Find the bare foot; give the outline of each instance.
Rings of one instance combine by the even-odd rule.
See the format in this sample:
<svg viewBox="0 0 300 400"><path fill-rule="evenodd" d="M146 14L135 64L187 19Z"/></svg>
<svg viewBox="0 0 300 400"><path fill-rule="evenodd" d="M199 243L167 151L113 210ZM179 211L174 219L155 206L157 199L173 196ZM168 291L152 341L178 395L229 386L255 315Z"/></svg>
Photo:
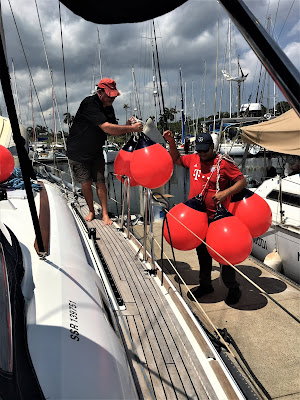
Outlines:
<svg viewBox="0 0 300 400"><path fill-rule="evenodd" d="M95 216L96 215L92 212L89 212L89 213L84 219L89 222L93 220Z"/></svg>
<svg viewBox="0 0 300 400"><path fill-rule="evenodd" d="M103 220L105 225L112 225L113 223L113 221L109 218L108 214L107 216L103 216Z"/></svg>

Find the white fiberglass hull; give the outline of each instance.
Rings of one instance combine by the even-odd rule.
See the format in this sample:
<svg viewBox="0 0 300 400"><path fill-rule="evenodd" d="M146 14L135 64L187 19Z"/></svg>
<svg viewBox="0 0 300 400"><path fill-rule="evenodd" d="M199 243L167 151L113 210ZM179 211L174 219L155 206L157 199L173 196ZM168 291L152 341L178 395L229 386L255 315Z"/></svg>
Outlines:
<svg viewBox="0 0 300 400"><path fill-rule="evenodd" d="M25 273L22 283L22 292L25 299L25 312L27 327L28 347L37 378L45 398L58 399L102 399L137 398L136 390L133 381L123 345L109 316L111 306L96 268L87 258L87 250L83 244L85 240L64 197L52 186L45 183L50 209L50 245L49 254L44 260L38 256L34 248L35 235L31 221L27 200L18 195L21 191L14 191L11 199L0 202L1 219L0 228L5 233L5 225L12 230L19 241L22 250ZM40 207L40 193L35 198L38 214Z"/></svg>
<svg viewBox="0 0 300 400"><path fill-rule="evenodd" d="M278 225L272 225L270 229L263 235L257 238L253 239L253 244L252 255L261 261L264 261L265 257L269 254L276 248L282 260L282 273L289 278L300 284L300 236L298 231L298 233Z"/></svg>
<svg viewBox="0 0 300 400"><path fill-rule="evenodd" d="M227 143L229 144L221 144L219 151L222 154L228 154L231 156L243 156L246 148L246 145L244 144L233 144ZM250 146L248 151L251 155L255 155L259 153L260 149L260 147L258 146Z"/></svg>
<svg viewBox="0 0 300 400"><path fill-rule="evenodd" d="M283 264L282 273L294 281L300 284L300 222L299 191L300 179L299 174L287 177L281 180L277 177L266 180L256 189L252 189L256 193L265 199L271 208L272 214L272 224L269 230L263 235L253 240L253 249L252 254L261 261L276 248L282 260Z"/></svg>

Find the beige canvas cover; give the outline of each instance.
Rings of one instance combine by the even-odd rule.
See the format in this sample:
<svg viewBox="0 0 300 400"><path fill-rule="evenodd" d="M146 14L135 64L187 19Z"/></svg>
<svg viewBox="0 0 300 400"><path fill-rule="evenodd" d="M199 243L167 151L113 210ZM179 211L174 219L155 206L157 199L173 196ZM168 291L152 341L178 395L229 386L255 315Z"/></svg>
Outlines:
<svg viewBox="0 0 300 400"><path fill-rule="evenodd" d="M271 120L260 123L260 124L242 127L242 139L245 143L256 144L271 151L287 154L296 155L300 155L300 119L292 108L291 110Z"/></svg>

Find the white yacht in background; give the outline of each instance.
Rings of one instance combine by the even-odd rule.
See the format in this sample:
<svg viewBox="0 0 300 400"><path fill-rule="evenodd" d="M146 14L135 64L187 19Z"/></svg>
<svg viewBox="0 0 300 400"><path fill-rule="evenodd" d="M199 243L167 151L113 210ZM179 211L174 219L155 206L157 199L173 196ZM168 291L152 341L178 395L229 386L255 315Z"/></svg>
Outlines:
<svg viewBox="0 0 300 400"><path fill-rule="evenodd" d="M300 177L298 173L284 178L276 177L266 180L256 189L252 189L256 193L265 199L269 205L272 211L272 224L268 231L263 235L253 239L253 246L252 255L262 261L264 261L266 256L276 250L282 260L282 267L281 272L287 277L300 284L300 190Z"/></svg>
<svg viewBox="0 0 300 400"><path fill-rule="evenodd" d="M272 224L269 230L262 236L254 239L253 244L253 255L262 261L275 249L282 260L282 272L294 281L300 283L300 179L300 144L299 140L300 130L300 119L293 109L292 109L274 119L250 126L242 127L242 138L244 142L253 145L260 145L268 150L280 153L286 158L286 162L284 174L285 178L276 177L265 180L255 191L259 195L265 199L271 208L272 212ZM271 255L267 258L272 258Z"/></svg>

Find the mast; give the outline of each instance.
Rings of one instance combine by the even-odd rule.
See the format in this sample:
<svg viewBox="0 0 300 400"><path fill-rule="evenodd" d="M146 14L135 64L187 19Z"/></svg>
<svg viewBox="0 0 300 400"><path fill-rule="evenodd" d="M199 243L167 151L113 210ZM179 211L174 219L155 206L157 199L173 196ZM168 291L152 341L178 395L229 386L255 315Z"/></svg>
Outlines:
<svg viewBox="0 0 300 400"><path fill-rule="evenodd" d="M36 140L35 133L34 123L34 119L33 104L32 89L31 80L30 83L30 93L31 103L32 119L33 136L33 144Z"/></svg>
<svg viewBox="0 0 300 400"><path fill-rule="evenodd" d="M14 64L13 59L12 60L12 69L14 80L14 86L15 98L17 107L17 111L18 119L20 123L21 124L22 124L21 113L20 109L19 98L17 88L17 84L16 80Z"/></svg>
<svg viewBox="0 0 300 400"><path fill-rule="evenodd" d="M57 137L56 132L55 119L55 115L54 98L54 94L53 77L53 73L51 69L50 71L51 75L52 89L52 99L53 115L53 127L54 141L56 146L57 144Z"/></svg>
<svg viewBox="0 0 300 400"><path fill-rule="evenodd" d="M133 93L133 97L134 107L135 117L139 119L142 119L141 111L139 101L136 85L136 82L134 68L132 65L132 77Z"/></svg>
<svg viewBox="0 0 300 400"><path fill-rule="evenodd" d="M204 113L203 112L204 119L204 123L206 119L206 61L204 61L204 104L203 102L204 106L204 111L203 109Z"/></svg>
<svg viewBox="0 0 300 400"><path fill-rule="evenodd" d="M270 35L265 30L242 0L219 0L229 14L231 18L243 36L269 73L280 89L285 97L300 117L300 100L299 96L300 86L300 73L283 51Z"/></svg>
<svg viewBox="0 0 300 400"><path fill-rule="evenodd" d="M161 96L163 112L162 111L163 121L163 130L167 129L167 118L165 112L165 107L163 91L162 87L162 83L160 67L158 52L157 42L156 35L154 19L152 21L153 25L153 29L155 45L156 53L157 67L159 76L159 80Z"/></svg>
<svg viewBox="0 0 300 400"><path fill-rule="evenodd" d="M185 122L184 109L183 94L182 77L182 73L181 66L179 66L180 81L181 95L181 110L182 128L182 143L184 143L185 139Z"/></svg>
<svg viewBox="0 0 300 400"><path fill-rule="evenodd" d="M98 49L99 65L99 69L100 79L101 81L103 77L102 76L102 67L101 54L100 39L99 30L97 26L98 40Z"/></svg>
<svg viewBox="0 0 300 400"><path fill-rule="evenodd" d="M196 136L195 127L195 106L194 89L194 83L192 80L192 112L193 128L193 132L194 136Z"/></svg>
<svg viewBox="0 0 300 400"><path fill-rule="evenodd" d="M229 18L229 72L230 76L232 76L231 65L231 21ZM230 115L230 119L232 116L232 83L233 82L229 81L229 87L230 95L229 93L230 103L230 109L229 113Z"/></svg>

